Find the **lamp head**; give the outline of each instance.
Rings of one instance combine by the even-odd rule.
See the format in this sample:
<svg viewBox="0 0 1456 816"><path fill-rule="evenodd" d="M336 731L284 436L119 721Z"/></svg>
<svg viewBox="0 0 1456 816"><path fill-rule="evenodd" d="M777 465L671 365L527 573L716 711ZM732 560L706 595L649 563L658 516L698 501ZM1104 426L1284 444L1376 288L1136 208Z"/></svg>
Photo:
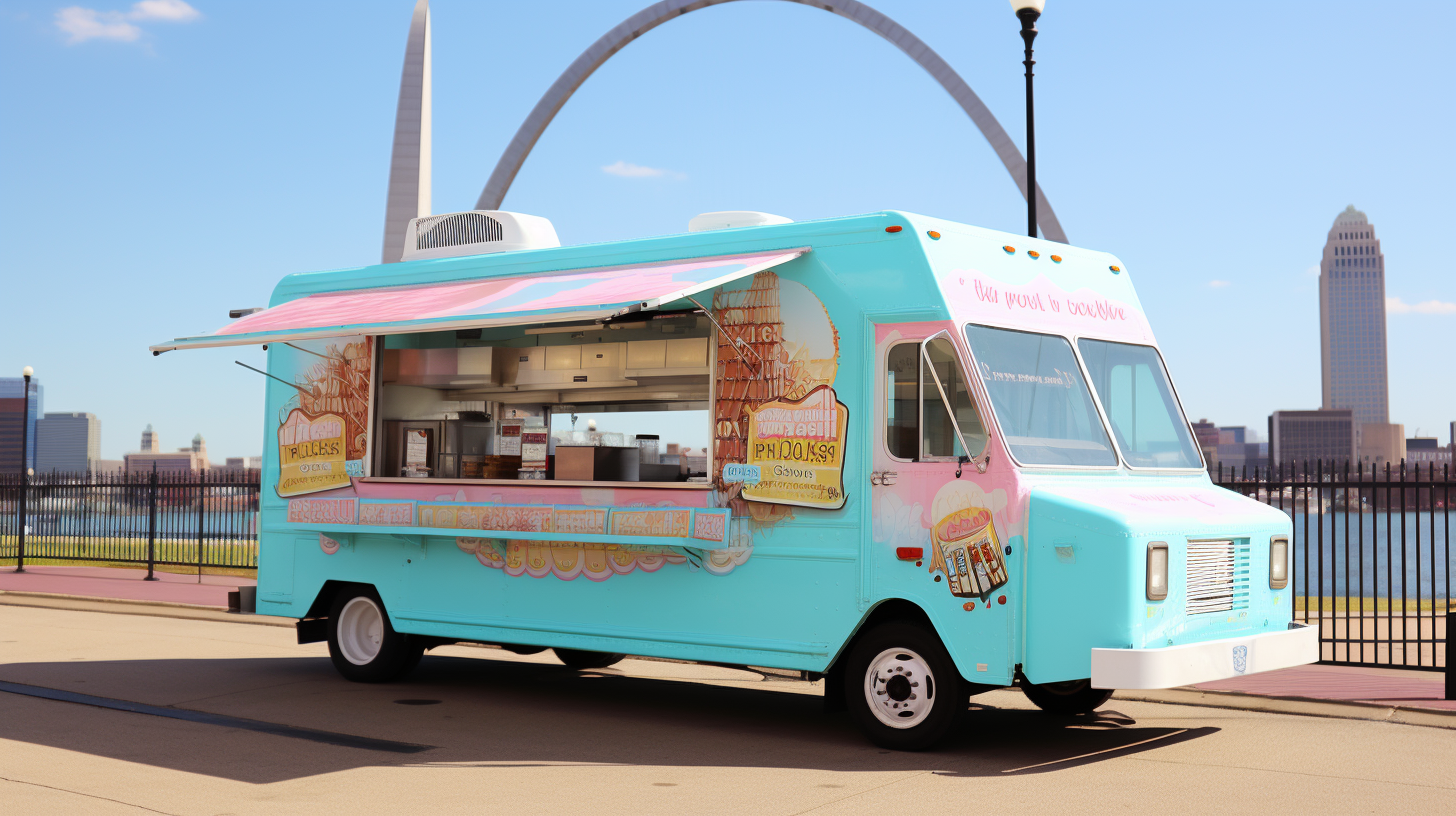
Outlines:
<svg viewBox="0 0 1456 816"><path fill-rule="evenodd" d="M25 366L22 371L22 376L27 379L33 376L33 368L30 366Z"/></svg>
<svg viewBox="0 0 1456 816"><path fill-rule="evenodd" d="M1022 20L1024 26L1029 26L1034 24L1041 14L1045 5L1045 0L1009 0L1016 16Z"/></svg>

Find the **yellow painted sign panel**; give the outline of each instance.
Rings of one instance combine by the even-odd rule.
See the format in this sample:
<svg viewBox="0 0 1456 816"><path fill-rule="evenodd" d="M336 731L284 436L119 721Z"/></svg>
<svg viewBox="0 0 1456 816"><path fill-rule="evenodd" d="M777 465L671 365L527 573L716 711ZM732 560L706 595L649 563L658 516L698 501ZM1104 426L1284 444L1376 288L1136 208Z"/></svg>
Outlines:
<svg viewBox="0 0 1456 816"><path fill-rule="evenodd" d="M278 430L280 472L277 490L280 496L285 497L345 487L351 483L345 470L346 452L344 419L336 414L329 413L311 417L295 408Z"/></svg>
<svg viewBox="0 0 1456 816"><path fill-rule="evenodd" d="M800 400L771 400L751 409L749 417L747 463L751 477L743 480L742 496L749 500L836 510L845 504L843 470L848 418L848 407L839 402L832 387L825 385L816 388Z"/></svg>

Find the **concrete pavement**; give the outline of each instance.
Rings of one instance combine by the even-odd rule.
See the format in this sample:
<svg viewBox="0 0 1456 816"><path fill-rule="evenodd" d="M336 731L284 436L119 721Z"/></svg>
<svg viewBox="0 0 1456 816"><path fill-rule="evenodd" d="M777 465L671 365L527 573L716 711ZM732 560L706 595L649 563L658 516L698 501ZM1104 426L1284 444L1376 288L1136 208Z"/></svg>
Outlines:
<svg viewBox="0 0 1456 816"><path fill-rule="evenodd" d="M433 651L406 683L383 686L351 685L336 676L320 644L298 646L283 627L0 606L0 681L256 721L429 746L423 753L395 753L0 692L0 801L22 813L370 813L374 812L621 813L841 813L1009 811L1440 811L1453 799L1449 767L1456 731L1372 722L1304 717L1115 700L1094 716L1061 721L1032 710L1015 690L982 695L961 733L939 752L920 754L887 753L865 742L843 715L825 715L817 686L728 669L632 660L599 672L572 672L545 655L520 657L494 650L457 646Z"/></svg>

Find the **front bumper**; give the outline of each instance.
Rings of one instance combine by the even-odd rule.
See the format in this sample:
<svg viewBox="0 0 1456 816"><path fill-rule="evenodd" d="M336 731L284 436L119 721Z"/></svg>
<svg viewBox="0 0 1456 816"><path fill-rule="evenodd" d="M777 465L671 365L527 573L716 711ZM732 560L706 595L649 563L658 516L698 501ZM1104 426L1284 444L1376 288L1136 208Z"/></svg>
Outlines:
<svg viewBox="0 0 1456 816"><path fill-rule="evenodd" d="M1318 626L1291 623L1287 631L1231 638L1154 649L1091 649L1091 686L1104 689L1161 689L1211 681L1317 662L1320 651Z"/></svg>

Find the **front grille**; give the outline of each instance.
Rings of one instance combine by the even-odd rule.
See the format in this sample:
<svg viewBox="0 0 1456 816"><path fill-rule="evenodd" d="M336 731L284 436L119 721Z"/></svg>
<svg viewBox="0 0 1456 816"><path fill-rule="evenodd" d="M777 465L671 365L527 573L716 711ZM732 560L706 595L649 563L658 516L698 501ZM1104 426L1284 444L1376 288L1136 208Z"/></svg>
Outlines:
<svg viewBox="0 0 1456 816"><path fill-rule="evenodd" d="M1246 540L1188 541L1186 565L1186 612L1190 615L1223 612L1247 608L1249 597L1249 546Z"/></svg>

